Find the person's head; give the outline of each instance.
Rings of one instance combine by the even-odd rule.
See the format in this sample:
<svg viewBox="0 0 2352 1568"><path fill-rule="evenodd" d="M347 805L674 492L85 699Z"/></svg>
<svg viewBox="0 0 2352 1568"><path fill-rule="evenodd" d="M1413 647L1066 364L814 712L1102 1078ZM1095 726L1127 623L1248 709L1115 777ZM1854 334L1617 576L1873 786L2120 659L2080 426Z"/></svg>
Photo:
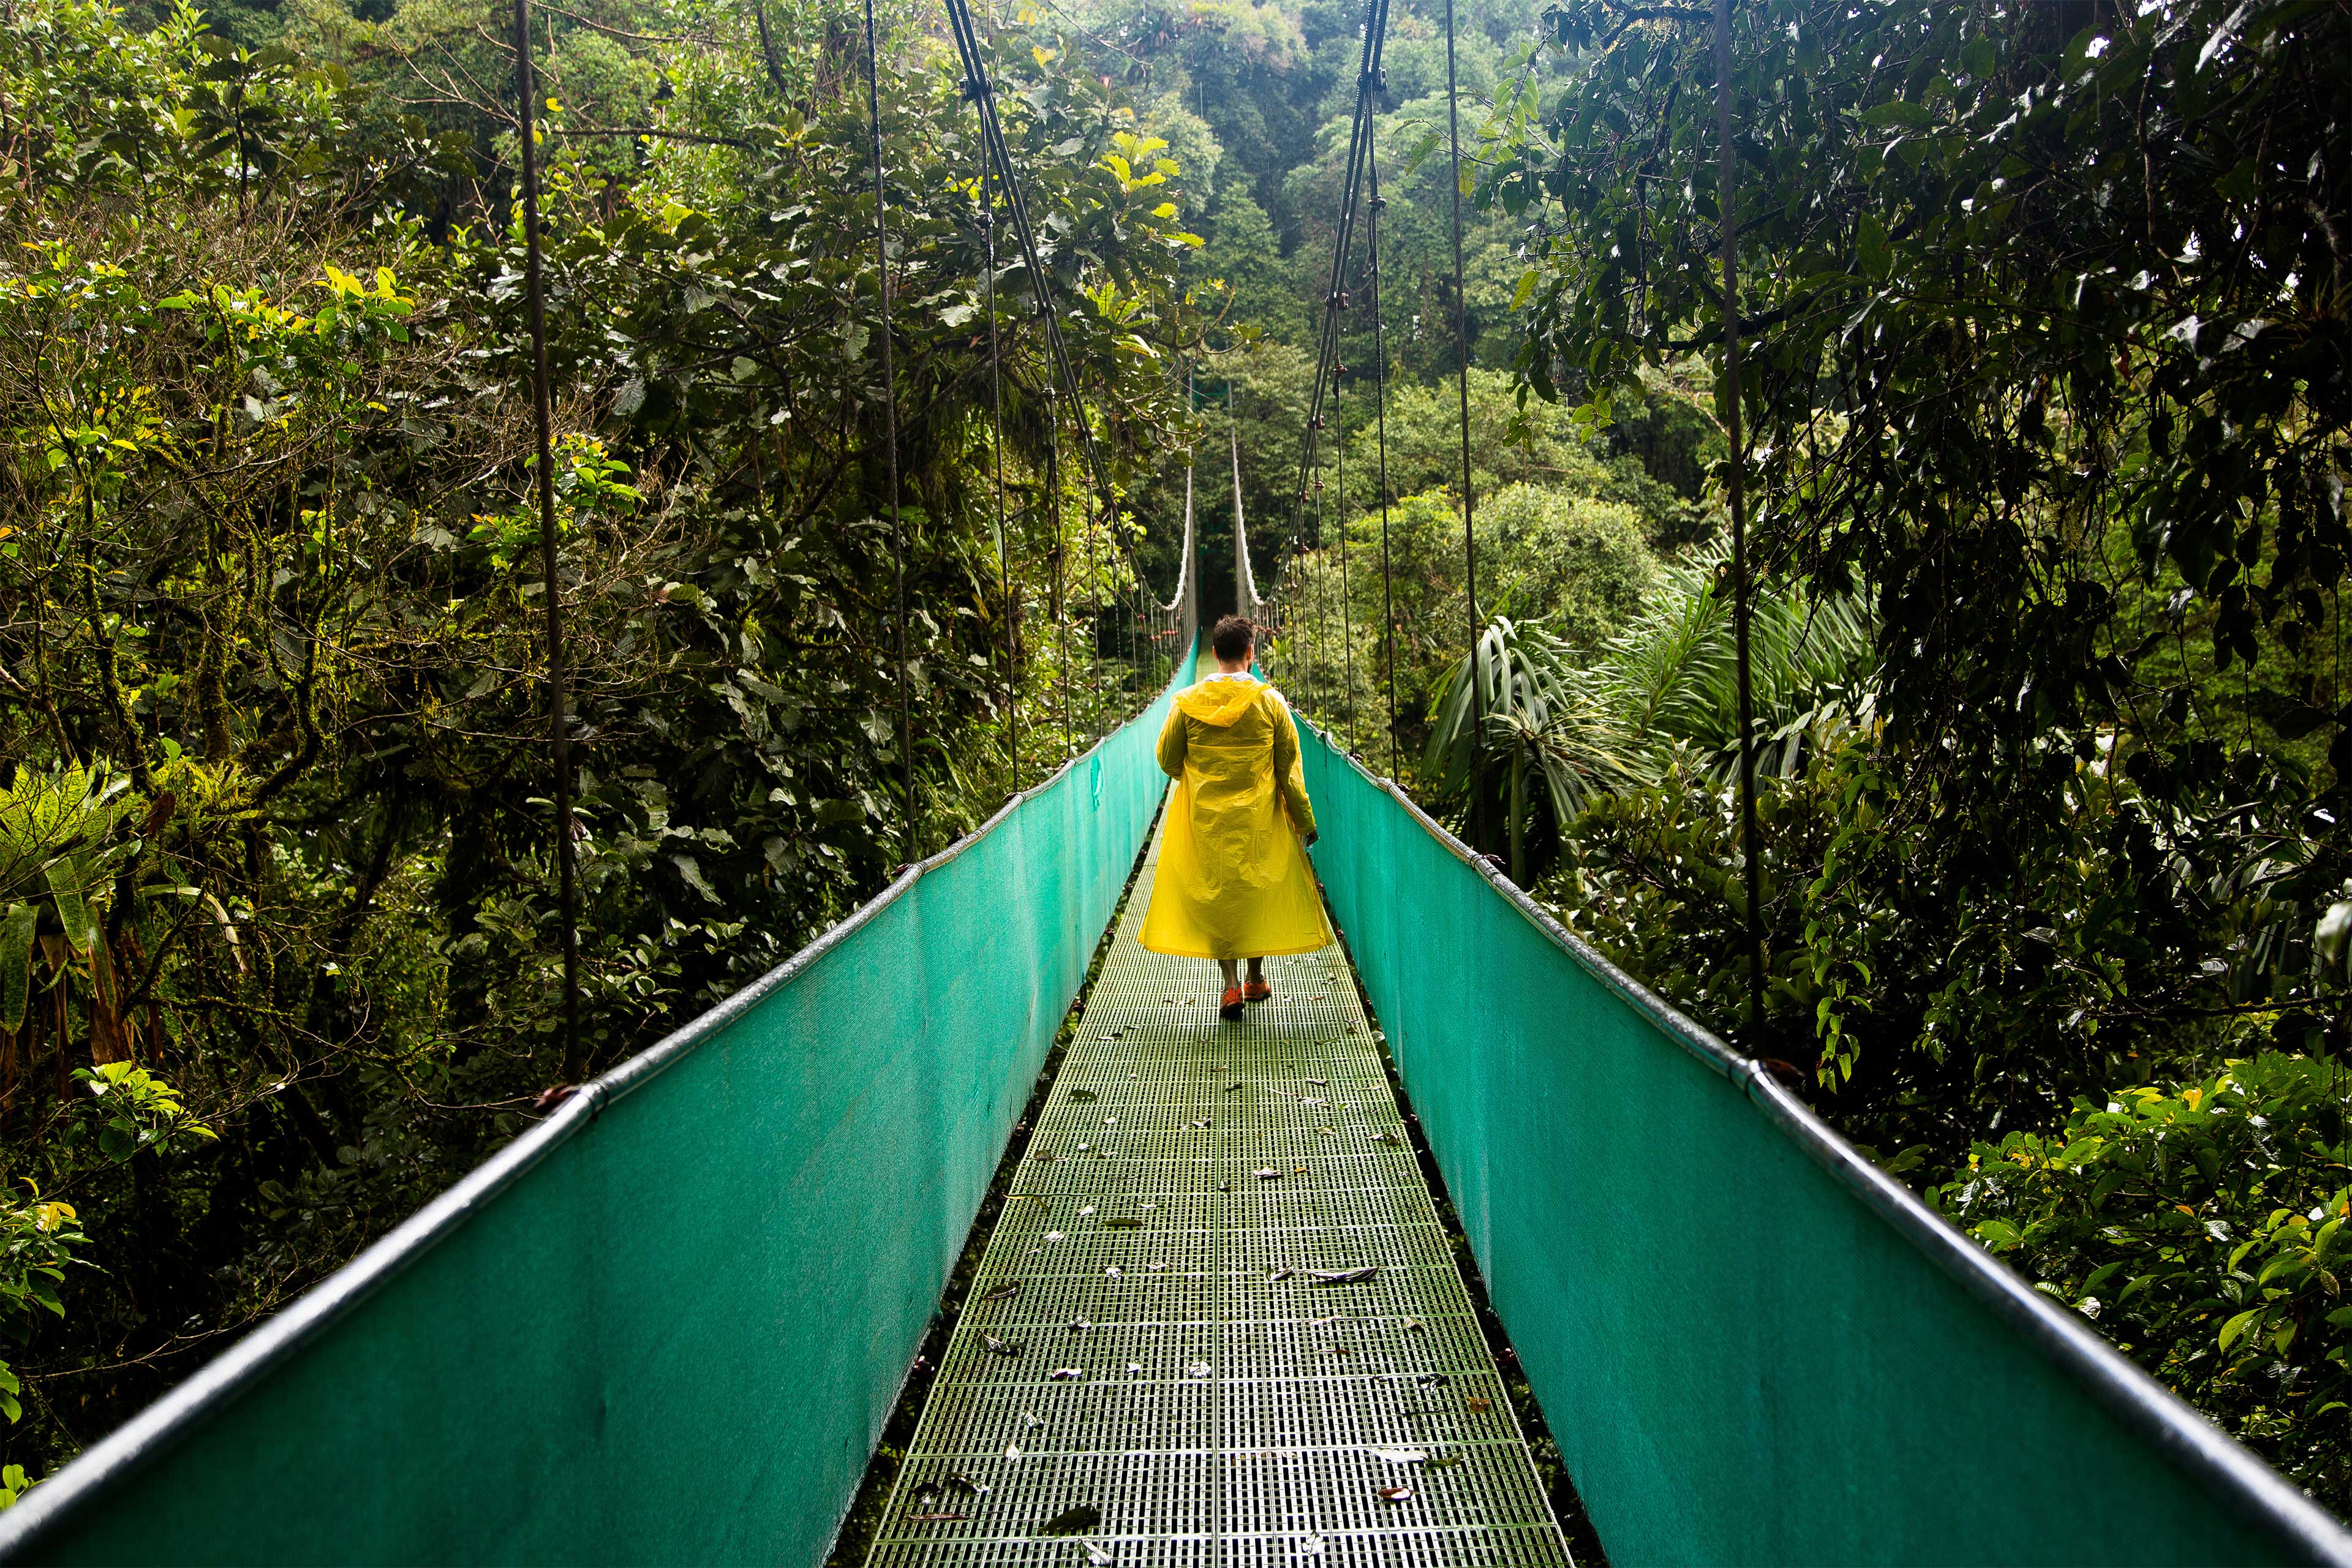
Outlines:
<svg viewBox="0 0 2352 1568"><path fill-rule="evenodd" d="M1246 668L1253 649L1255 629L1251 622L1238 615L1229 615L1221 618L1213 628L1211 636L1212 647L1221 664Z"/></svg>

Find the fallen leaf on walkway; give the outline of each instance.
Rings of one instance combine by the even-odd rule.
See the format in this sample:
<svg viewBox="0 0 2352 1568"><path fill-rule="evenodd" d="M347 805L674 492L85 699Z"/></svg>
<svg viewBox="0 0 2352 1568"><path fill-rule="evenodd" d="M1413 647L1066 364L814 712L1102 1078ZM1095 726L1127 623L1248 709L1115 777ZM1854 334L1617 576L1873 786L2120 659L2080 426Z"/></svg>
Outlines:
<svg viewBox="0 0 2352 1568"><path fill-rule="evenodd" d="M1402 1331L1409 1332L1425 1331L1426 1325L1420 1319L1409 1317L1404 1319L1401 1326Z"/></svg>
<svg viewBox="0 0 2352 1568"><path fill-rule="evenodd" d="M1107 1278L1115 1279L1122 1277L1122 1269L1116 1265L1106 1268L1105 1273Z"/></svg>
<svg viewBox="0 0 2352 1568"><path fill-rule="evenodd" d="M1075 1535L1092 1529L1100 1523L1102 1515L1099 1507L1090 1504L1081 1504L1066 1510L1040 1527L1037 1533L1041 1535Z"/></svg>
<svg viewBox="0 0 2352 1568"><path fill-rule="evenodd" d="M1023 1452L1017 1444L1008 1444L1004 1451L1004 1458L1009 1460L1017 1460L1023 1458Z"/></svg>
<svg viewBox="0 0 2352 1568"><path fill-rule="evenodd" d="M1373 1134L1372 1141L1378 1143L1395 1145L1401 1142L1392 1131L1383 1131Z"/></svg>
<svg viewBox="0 0 2352 1568"><path fill-rule="evenodd" d="M1415 1380L1420 1384L1425 1386L1443 1386L1450 1381L1446 1373L1432 1372L1423 1374Z"/></svg>
<svg viewBox="0 0 2352 1568"><path fill-rule="evenodd" d="M1269 1282L1275 1282L1290 1277L1293 1271L1289 1268L1276 1267L1270 1272Z"/></svg>
<svg viewBox="0 0 2352 1568"><path fill-rule="evenodd" d="M1135 1362L1129 1362L1125 1368L1130 1375L1140 1375L1144 1370L1141 1363Z"/></svg>
<svg viewBox="0 0 2352 1568"><path fill-rule="evenodd" d="M1022 1345L1005 1342L992 1335L982 1334L983 1347L991 1353L1010 1358L1021 1355L1025 1348Z"/></svg>
<svg viewBox="0 0 2352 1568"><path fill-rule="evenodd" d="M1185 1369L1187 1375L1195 1378L1205 1378L1211 1375L1212 1364L1205 1361L1195 1361L1188 1363Z"/></svg>
<svg viewBox="0 0 2352 1568"><path fill-rule="evenodd" d="M1425 1463L1430 1457L1426 1451L1419 1448L1397 1447L1374 1447L1370 1451L1374 1457L1387 1463L1399 1465Z"/></svg>
<svg viewBox="0 0 2352 1568"><path fill-rule="evenodd" d="M1112 1229L1134 1229L1142 1227L1144 1222L1138 1217L1122 1215L1109 1217L1102 1222L1103 1227Z"/></svg>
<svg viewBox="0 0 2352 1568"><path fill-rule="evenodd" d="M1412 1487L1400 1485L1377 1489L1377 1494L1384 1502L1395 1503L1411 1499L1414 1494Z"/></svg>
<svg viewBox="0 0 2352 1568"><path fill-rule="evenodd" d="M1049 1242L1056 1242L1066 1238L1066 1233L1056 1230L1045 1233L1043 1239Z"/></svg>
<svg viewBox="0 0 2352 1568"><path fill-rule="evenodd" d="M1297 1554L1301 1556L1318 1556L1326 1553L1327 1546L1324 1538L1319 1535L1314 1535L1307 1538L1298 1544Z"/></svg>
<svg viewBox="0 0 2352 1568"><path fill-rule="evenodd" d="M1077 1212L1079 1217L1086 1217L1094 1215L1097 1211L1097 1206L1090 1204L1082 1206Z"/></svg>
<svg viewBox="0 0 2352 1568"><path fill-rule="evenodd" d="M1048 1381L1082 1381L1084 1374L1082 1369L1071 1367L1054 1369L1048 1375Z"/></svg>
<svg viewBox="0 0 2352 1568"><path fill-rule="evenodd" d="M1323 1098L1310 1097L1301 1097L1299 1100L1300 1105L1304 1108L1322 1107L1328 1105L1328 1100Z"/></svg>
<svg viewBox="0 0 2352 1568"><path fill-rule="evenodd" d="M1075 1333L1086 1331L1093 1326L1089 1321L1081 1316L1073 1320L1067 1326L1069 1331Z"/></svg>
<svg viewBox="0 0 2352 1568"><path fill-rule="evenodd" d="M1463 1462L1460 1456L1447 1456L1428 1460L1424 1469L1441 1469L1453 1468Z"/></svg>
<svg viewBox="0 0 2352 1568"><path fill-rule="evenodd" d="M1098 1543L1089 1540L1083 1542L1086 1549L1090 1568L1106 1568L1114 1562L1114 1555L1108 1549Z"/></svg>
<svg viewBox="0 0 2352 1568"><path fill-rule="evenodd" d="M1099 1098L1095 1091L1083 1089L1076 1089L1072 1090L1068 1098L1075 1102L1094 1102Z"/></svg>
<svg viewBox="0 0 2352 1568"><path fill-rule="evenodd" d="M1018 1296L1024 1288L1021 1280L1009 1280L990 1290L979 1299L982 1304L1012 1299Z"/></svg>
<svg viewBox="0 0 2352 1568"><path fill-rule="evenodd" d="M970 1521L971 1515L958 1512L929 1511L907 1515L908 1521L921 1522L944 1521Z"/></svg>
<svg viewBox="0 0 2352 1568"><path fill-rule="evenodd" d="M1308 1078L1304 1079L1306 1083L1317 1087L1328 1087L1329 1080L1326 1079Z"/></svg>
<svg viewBox="0 0 2352 1568"><path fill-rule="evenodd" d="M1379 1266L1360 1266L1356 1268L1336 1270L1309 1269L1305 1271L1307 1277L1325 1284L1343 1284L1360 1282L1372 1278L1378 1271Z"/></svg>
<svg viewBox="0 0 2352 1568"><path fill-rule="evenodd" d="M1242 1082L1236 1081L1226 1086L1223 1091L1228 1093L1235 1091L1243 1087Z"/></svg>
<svg viewBox="0 0 2352 1568"><path fill-rule="evenodd" d="M1254 1173L1258 1179L1270 1180L1279 1179L1281 1173L1276 1169L1269 1166L1257 1169Z"/></svg>
<svg viewBox="0 0 2352 1568"><path fill-rule="evenodd" d="M1483 1397L1473 1395L1465 1400L1466 1408L1474 1412L1485 1412L1492 1409L1492 1402Z"/></svg>
<svg viewBox="0 0 2352 1568"><path fill-rule="evenodd" d="M974 1498L985 1495L992 1489L987 1485L967 1475L960 1473L949 1476L942 1484L942 1490L960 1490Z"/></svg>

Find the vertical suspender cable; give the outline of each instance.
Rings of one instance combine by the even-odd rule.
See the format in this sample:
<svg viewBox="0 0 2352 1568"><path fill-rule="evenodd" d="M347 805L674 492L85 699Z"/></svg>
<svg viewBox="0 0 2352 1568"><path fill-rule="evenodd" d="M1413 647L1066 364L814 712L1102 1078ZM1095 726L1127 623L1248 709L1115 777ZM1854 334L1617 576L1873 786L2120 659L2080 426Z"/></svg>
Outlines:
<svg viewBox="0 0 2352 1568"><path fill-rule="evenodd" d="M1355 734L1356 694L1353 681L1351 599L1349 582L1348 526L1350 510L1344 483L1344 465L1348 436L1340 399L1341 386L1346 370L1343 363L1335 366L1333 395L1338 443L1338 455L1336 485L1339 523L1337 531L1339 560L1343 690L1347 749L1351 755L1356 752Z"/></svg>
<svg viewBox="0 0 2352 1568"><path fill-rule="evenodd" d="M1094 556L1094 499L1087 499L1087 576L1081 580L1087 593L1087 684L1091 688L1091 714L1087 721L1087 741L1093 742L1103 736L1103 566ZM1087 419L1087 409L1073 405L1075 416ZM1074 622L1078 611L1070 611Z"/></svg>
<svg viewBox="0 0 2352 1568"><path fill-rule="evenodd" d="M1315 655L1328 656L1328 598L1317 583L1317 564L1325 546L1324 521L1328 503L1327 488L1318 475L1315 482L1315 511L1311 547L1303 549L1298 560L1300 587L1313 607L1313 647L1307 662L1308 693L1310 704L1317 689Z"/></svg>
<svg viewBox="0 0 2352 1568"><path fill-rule="evenodd" d="M865 0L870 123L877 215L879 324L887 451L887 496L891 520L899 718L899 740L902 765L901 859L906 865L918 861L916 784L912 723L904 543L901 515L893 345L892 300L887 223L887 198L878 94L878 42L873 0Z"/></svg>
<svg viewBox="0 0 2352 1568"><path fill-rule="evenodd" d="M986 274L985 300L989 326L994 481L994 522L1005 608L1003 695L1011 786L1007 794L1017 794L1022 786L1017 711L1019 597L1011 574L1004 498L1003 420L1001 340L997 315L993 167L983 151L981 189Z"/></svg>
<svg viewBox="0 0 2352 1568"><path fill-rule="evenodd" d="M1761 1030L1765 999L1765 949L1761 892L1761 851L1757 821L1750 651L1750 586L1747 563L1738 281L1737 267L1738 231L1733 198L1735 166L1730 0L1715 0L1714 20L1719 152L1717 203L1720 216L1725 343L1723 406L1727 442L1727 488L1732 528L1736 660L1743 859L1750 980L1750 1027Z"/></svg>
<svg viewBox="0 0 2352 1568"><path fill-rule="evenodd" d="M1378 442L1378 486L1381 514L1381 573L1387 727L1390 744L1390 771L1392 776L1397 769L1396 737L1395 644L1396 629L1392 599L1390 546L1389 487L1385 444L1385 344L1380 279L1379 221L1384 204L1379 193L1376 148L1367 148L1370 196L1368 212L1369 290L1373 323Z"/></svg>
<svg viewBox="0 0 2352 1568"><path fill-rule="evenodd" d="M1061 695L1061 713L1066 756L1076 752L1071 705L1070 644L1067 633L1067 566L1060 509L1058 454L1059 414L1052 388L1046 388L1048 420L1046 462L1046 510L1052 542L1051 610Z"/></svg>
<svg viewBox="0 0 2352 1568"><path fill-rule="evenodd" d="M1454 281L1454 310L1459 358L1457 376L1465 556L1465 589L1469 626L1469 657L1471 773L1470 837L1474 847L1484 852L1481 794L1476 786L1476 759L1484 743L1484 716L1478 656L1482 629L1476 590L1473 488L1470 453L1467 374L1470 354L1465 280L1454 17L1453 0L1445 0L1444 16L1451 178L1450 187ZM1728 0L1717 0L1718 8Z"/></svg>
<svg viewBox="0 0 2352 1568"><path fill-rule="evenodd" d="M1234 416L1229 385L1227 404L1233 489L1234 536L1236 589L1236 614L1255 624L1263 611L1272 606L1258 595L1247 540L1237 444L1237 421Z"/></svg>
<svg viewBox="0 0 2352 1568"><path fill-rule="evenodd" d="M552 415L541 235L530 0L515 0L516 54L522 217L525 239L529 325L531 340L537 461L536 488L541 526L540 546L547 647L551 752L554 773L555 833L562 948L564 1037L562 1075L567 1083L584 1077L588 1063L581 1037L578 961L578 902L564 637L552 479Z"/></svg>

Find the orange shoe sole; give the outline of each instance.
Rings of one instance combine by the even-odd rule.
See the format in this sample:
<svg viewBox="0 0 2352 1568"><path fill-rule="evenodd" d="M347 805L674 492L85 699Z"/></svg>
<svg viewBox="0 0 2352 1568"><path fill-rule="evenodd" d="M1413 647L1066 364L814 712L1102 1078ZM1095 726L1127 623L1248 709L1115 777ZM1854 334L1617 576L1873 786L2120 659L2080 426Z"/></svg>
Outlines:
<svg viewBox="0 0 2352 1568"><path fill-rule="evenodd" d="M1220 1009L1221 1016L1227 1020L1239 1020L1244 1015L1244 993L1239 986L1226 988L1223 992Z"/></svg>

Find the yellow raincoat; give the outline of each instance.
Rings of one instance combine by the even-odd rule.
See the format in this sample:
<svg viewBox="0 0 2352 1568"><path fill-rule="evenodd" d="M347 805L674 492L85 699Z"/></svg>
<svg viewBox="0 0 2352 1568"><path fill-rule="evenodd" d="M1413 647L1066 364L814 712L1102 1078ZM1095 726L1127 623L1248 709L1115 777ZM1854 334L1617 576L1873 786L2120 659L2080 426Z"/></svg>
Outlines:
<svg viewBox="0 0 2352 1568"><path fill-rule="evenodd" d="M1249 674L1214 675L1178 693L1158 746L1158 763L1176 783L1167 812L1152 898L1139 940L1150 952L1221 960L1267 956L1318 950L1333 941L1300 839L1316 829L1300 765L1297 731L1284 701L1273 688Z"/></svg>

